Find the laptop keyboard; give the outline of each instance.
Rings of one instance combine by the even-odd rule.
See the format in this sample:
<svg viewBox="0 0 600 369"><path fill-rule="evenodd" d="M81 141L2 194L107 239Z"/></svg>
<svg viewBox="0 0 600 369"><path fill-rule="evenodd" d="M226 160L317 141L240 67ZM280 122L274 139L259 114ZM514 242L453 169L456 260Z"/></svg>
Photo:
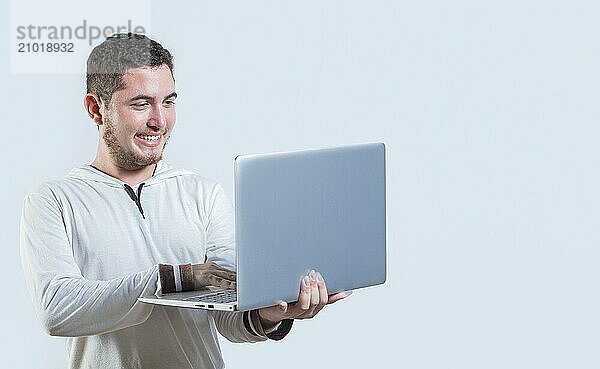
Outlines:
<svg viewBox="0 0 600 369"><path fill-rule="evenodd" d="M217 292L200 296L196 296L185 299L187 301L197 302L220 303L229 303L237 301L237 296L236 291L232 290L224 290L222 291L217 291Z"/></svg>

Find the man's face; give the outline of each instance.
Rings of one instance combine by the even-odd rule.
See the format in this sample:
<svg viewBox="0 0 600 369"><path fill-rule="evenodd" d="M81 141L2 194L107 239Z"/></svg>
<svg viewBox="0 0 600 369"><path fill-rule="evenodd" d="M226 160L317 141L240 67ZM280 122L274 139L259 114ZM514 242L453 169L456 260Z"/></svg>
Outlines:
<svg viewBox="0 0 600 369"><path fill-rule="evenodd" d="M131 170L138 169L157 163L162 157L162 153L174 125L176 116L175 111L175 85L169 68L165 65L152 68L135 68L127 70L123 77L125 88L113 93L110 104L106 108L103 115L102 138L114 164L121 168Z"/></svg>

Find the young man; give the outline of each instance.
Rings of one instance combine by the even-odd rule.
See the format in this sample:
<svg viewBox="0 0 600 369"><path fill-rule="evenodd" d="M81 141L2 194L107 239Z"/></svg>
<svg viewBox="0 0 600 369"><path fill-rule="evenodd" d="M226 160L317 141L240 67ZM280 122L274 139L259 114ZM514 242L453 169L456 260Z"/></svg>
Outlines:
<svg viewBox="0 0 600 369"><path fill-rule="evenodd" d="M345 297L344 293L328 296L326 286L320 274L312 272L303 279L298 302L246 312L224 312L156 306L138 302L137 297L175 291L196 289L209 284L235 289L233 217L231 205L220 185L187 171L173 168L161 160L163 151L175 124L175 89L172 55L157 42L137 34L119 34L109 38L93 50L87 61L87 93L83 101L87 112L99 131L97 154L92 164L73 169L64 179L43 184L25 198L21 227L21 255L27 283L38 317L50 335L67 337L68 368L224 368L216 332L235 342L253 342L283 338L290 330L294 319L312 318L327 304Z"/></svg>

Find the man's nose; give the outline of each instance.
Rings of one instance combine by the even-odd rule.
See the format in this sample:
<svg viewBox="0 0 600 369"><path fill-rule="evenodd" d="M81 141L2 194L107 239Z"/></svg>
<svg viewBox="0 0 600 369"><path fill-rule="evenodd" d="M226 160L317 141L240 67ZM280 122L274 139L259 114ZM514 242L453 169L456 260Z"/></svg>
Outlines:
<svg viewBox="0 0 600 369"><path fill-rule="evenodd" d="M152 111L147 123L147 126L154 128L158 130L162 130L167 124L167 115L164 107L160 103L152 108Z"/></svg>

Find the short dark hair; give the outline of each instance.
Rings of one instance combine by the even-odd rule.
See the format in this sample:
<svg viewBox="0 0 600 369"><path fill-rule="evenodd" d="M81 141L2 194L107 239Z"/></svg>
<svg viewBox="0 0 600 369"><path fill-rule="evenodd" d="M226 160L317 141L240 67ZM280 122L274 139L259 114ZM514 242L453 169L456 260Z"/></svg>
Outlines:
<svg viewBox="0 0 600 369"><path fill-rule="evenodd" d="M87 71L86 75L87 93L95 93L104 103L109 104L113 93L124 88L123 76L127 69L143 67L156 67L164 64L168 66L173 76L173 58L170 52L159 43L141 34L129 33L119 33L111 36L92 50L87 60Z"/></svg>

